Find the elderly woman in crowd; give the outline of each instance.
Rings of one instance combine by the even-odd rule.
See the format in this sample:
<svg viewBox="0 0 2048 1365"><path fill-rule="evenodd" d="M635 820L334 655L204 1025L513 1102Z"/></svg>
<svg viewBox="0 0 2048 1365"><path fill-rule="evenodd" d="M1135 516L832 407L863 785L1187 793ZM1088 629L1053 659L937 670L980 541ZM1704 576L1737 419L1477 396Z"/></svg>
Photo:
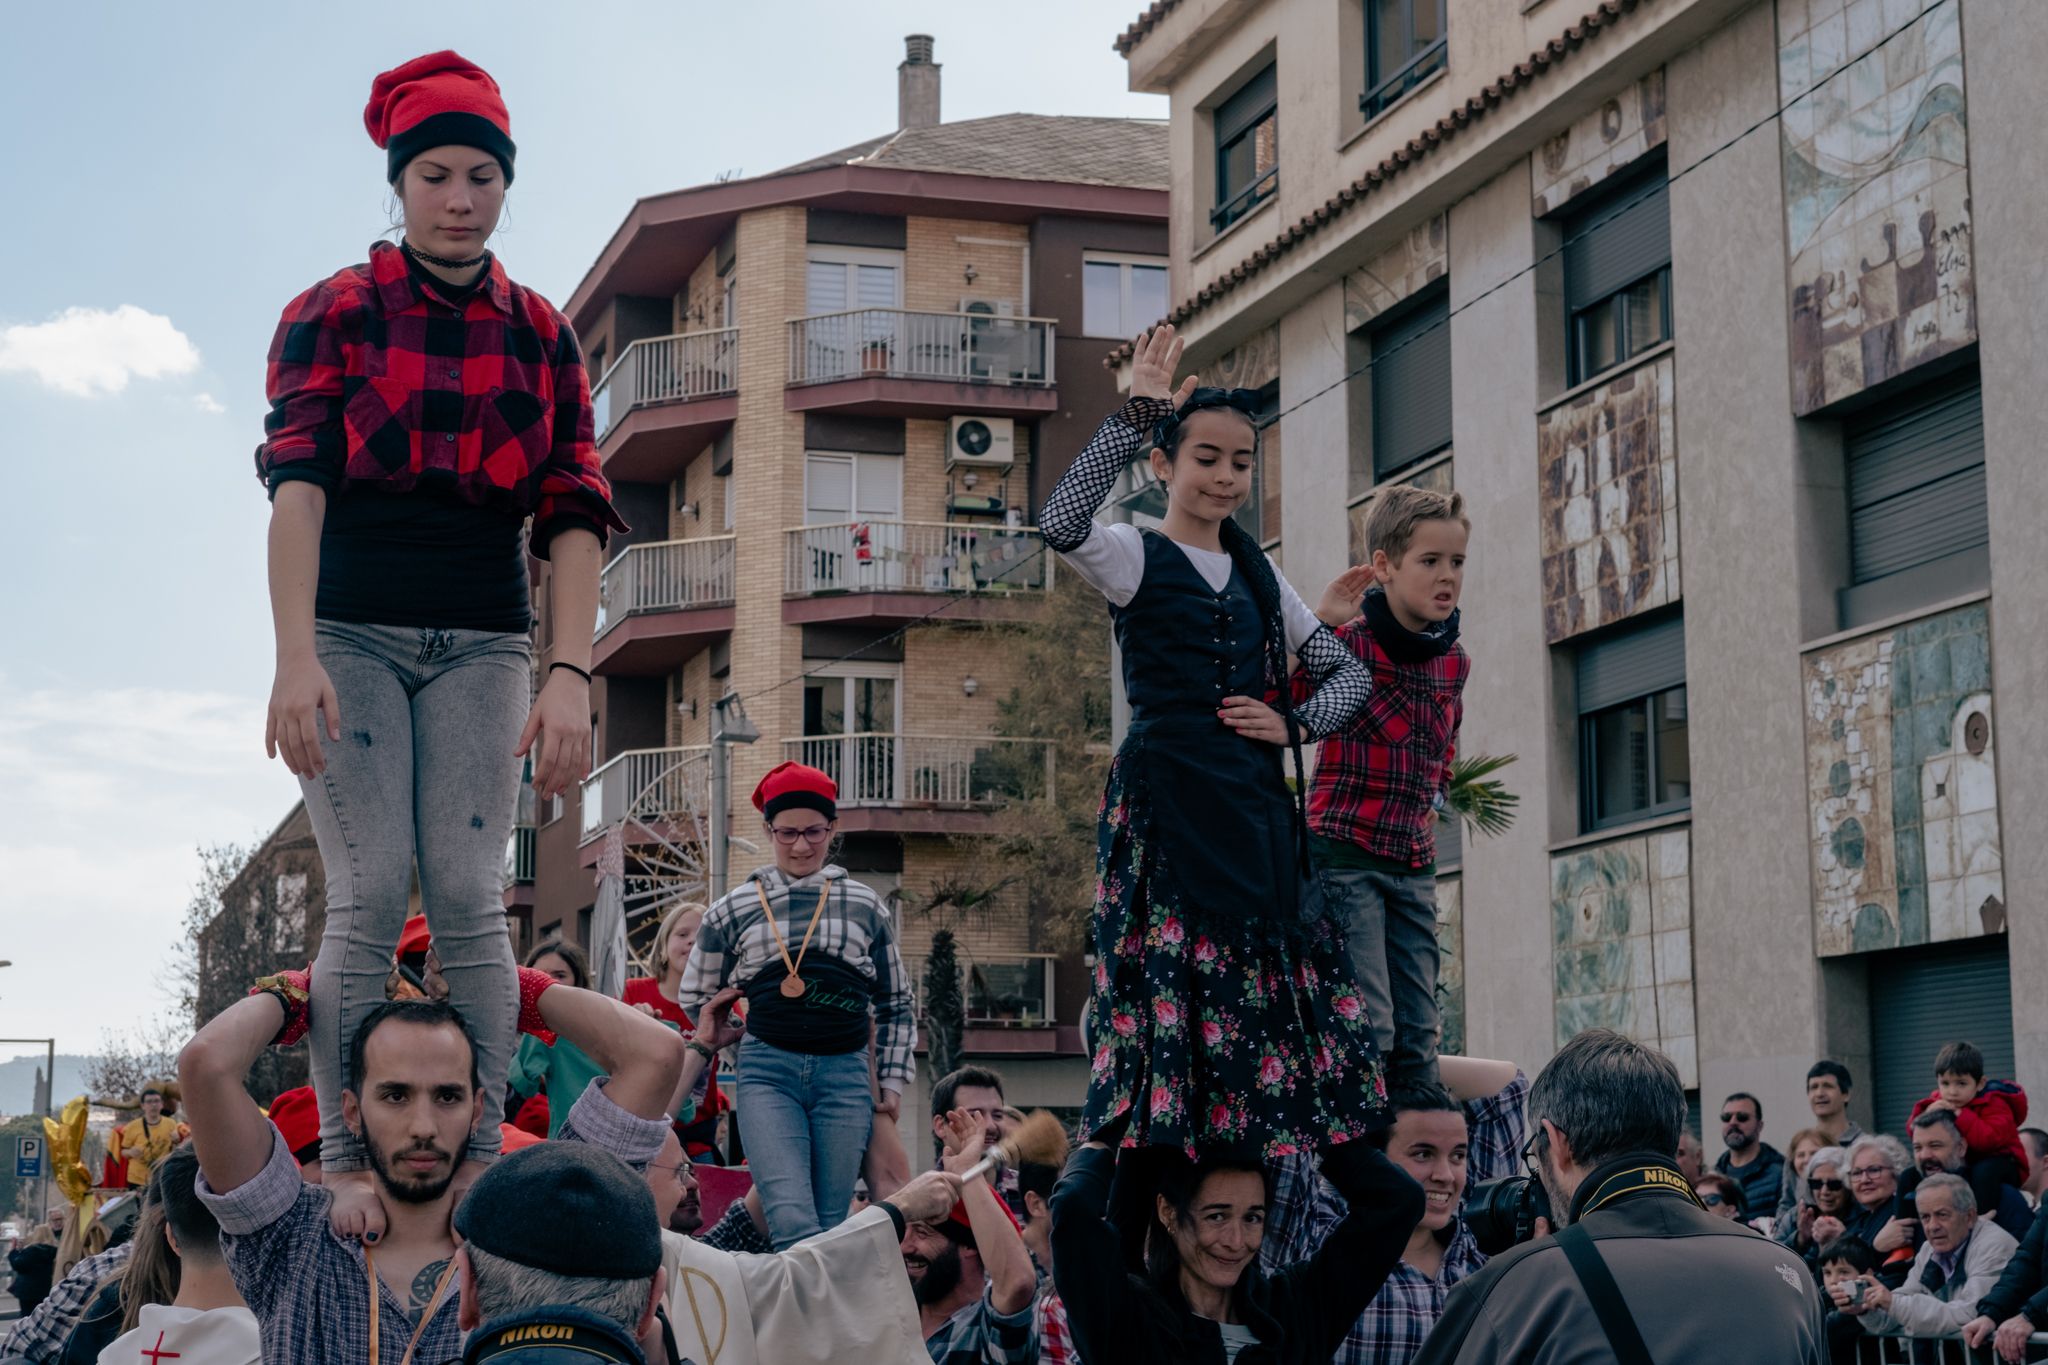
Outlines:
<svg viewBox="0 0 2048 1365"><path fill-rule="evenodd" d="M1909 1153L1896 1138L1874 1134L1858 1140L1848 1148L1846 1171L1852 1205L1843 1221L1847 1233L1861 1238L1875 1249L1880 1259L1879 1277L1895 1289L1910 1269L1920 1236L1916 1210L1900 1189L1900 1176L1912 1165Z"/></svg>
<svg viewBox="0 0 2048 1365"><path fill-rule="evenodd" d="M1798 1201L1791 1224L1780 1233L1777 1239L1800 1253L1813 1266L1818 1249L1844 1234L1846 1219L1853 1205L1848 1189L1846 1149L1825 1145L1810 1157L1797 1187Z"/></svg>
<svg viewBox="0 0 2048 1365"><path fill-rule="evenodd" d="M1808 1201L1805 1180L1808 1165L1815 1153L1830 1145L1827 1136L1819 1128L1807 1128L1795 1133L1787 1152L1787 1170L1784 1196L1775 1209L1755 1211L1773 1216L1775 1220L1770 1232L1776 1241L1792 1246L1800 1209Z"/></svg>

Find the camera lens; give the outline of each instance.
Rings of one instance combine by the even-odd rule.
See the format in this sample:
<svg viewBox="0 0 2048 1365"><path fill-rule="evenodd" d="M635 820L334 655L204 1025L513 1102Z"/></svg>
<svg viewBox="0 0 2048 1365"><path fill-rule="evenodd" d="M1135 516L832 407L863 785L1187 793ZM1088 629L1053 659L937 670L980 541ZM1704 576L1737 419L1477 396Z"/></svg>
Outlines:
<svg viewBox="0 0 2048 1365"><path fill-rule="evenodd" d="M1534 1236L1535 1219L1551 1217L1545 1192L1537 1182L1526 1176L1511 1176L1475 1186L1467 1203L1464 1219L1482 1253L1491 1258Z"/></svg>

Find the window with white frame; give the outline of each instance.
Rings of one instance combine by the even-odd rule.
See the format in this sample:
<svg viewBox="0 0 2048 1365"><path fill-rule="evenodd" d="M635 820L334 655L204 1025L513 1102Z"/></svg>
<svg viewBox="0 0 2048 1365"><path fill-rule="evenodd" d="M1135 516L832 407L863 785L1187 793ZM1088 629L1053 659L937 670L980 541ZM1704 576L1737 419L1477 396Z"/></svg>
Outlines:
<svg viewBox="0 0 2048 1365"><path fill-rule="evenodd" d="M1099 252L1083 252L1083 335L1102 338L1132 338L1164 317L1168 307L1168 269L1166 259L1160 256Z"/></svg>
<svg viewBox="0 0 2048 1365"><path fill-rule="evenodd" d="M801 534L805 579L802 590L808 593L903 588L906 584L905 527L901 520L904 457L895 454L808 452L805 459L805 526Z"/></svg>
<svg viewBox="0 0 2048 1365"><path fill-rule="evenodd" d="M901 800L901 665L851 662L819 666L805 681L801 761L830 774L840 789L842 803L886 803Z"/></svg>

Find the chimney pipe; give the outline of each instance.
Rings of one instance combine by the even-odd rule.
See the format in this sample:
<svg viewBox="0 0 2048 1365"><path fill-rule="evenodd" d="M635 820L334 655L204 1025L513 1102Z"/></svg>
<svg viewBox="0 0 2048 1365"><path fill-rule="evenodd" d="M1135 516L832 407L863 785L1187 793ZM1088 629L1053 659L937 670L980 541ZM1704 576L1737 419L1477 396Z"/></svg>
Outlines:
<svg viewBox="0 0 2048 1365"><path fill-rule="evenodd" d="M935 126L940 123L940 66L933 61L934 40L931 35L913 34L906 37L906 59L899 66L899 129Z"/></svg>

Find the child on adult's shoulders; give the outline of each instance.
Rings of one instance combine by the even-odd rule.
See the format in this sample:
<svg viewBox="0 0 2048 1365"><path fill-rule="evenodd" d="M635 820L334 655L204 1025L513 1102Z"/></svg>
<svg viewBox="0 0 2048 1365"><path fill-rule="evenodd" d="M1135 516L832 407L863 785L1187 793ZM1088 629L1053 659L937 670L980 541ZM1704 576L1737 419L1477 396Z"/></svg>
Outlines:
<svg viewBox="0 0 2048 1365"><path fill-rule="evenodd" d="M1458 642L1460 600L1470 527L1461 496L1400 484L1382 489L1375 497L1366 525L1368 560L1339 576L1325 592L1316 614L1371 671L1372 693L1353 721L1321 744L1309 801L1309 822L1325 887L1346 923L1348 952L1383 1054L1395 1079L1435 1080L1440 1021L1435 992L1439 961L1435 897L1436 825L1444 809L1470 659Z"/></svg>
<svg viewBox="0 0 2048 1365"><path fill-rule="evenodd" d="M1983 1053L1970 1042L1952 1042L1941 1047L1935 1061L1937 1090L1914 1105L1908 1123L1935 1109L1950 1112L1967 1146L1965 1171L1980 1209L1997 1210L2000 1185L2023 1186L2029 1173L2029 1158L2018 1132L2029 1114L2025 1091L2013 1080L1986 1079Z"/></svg>

